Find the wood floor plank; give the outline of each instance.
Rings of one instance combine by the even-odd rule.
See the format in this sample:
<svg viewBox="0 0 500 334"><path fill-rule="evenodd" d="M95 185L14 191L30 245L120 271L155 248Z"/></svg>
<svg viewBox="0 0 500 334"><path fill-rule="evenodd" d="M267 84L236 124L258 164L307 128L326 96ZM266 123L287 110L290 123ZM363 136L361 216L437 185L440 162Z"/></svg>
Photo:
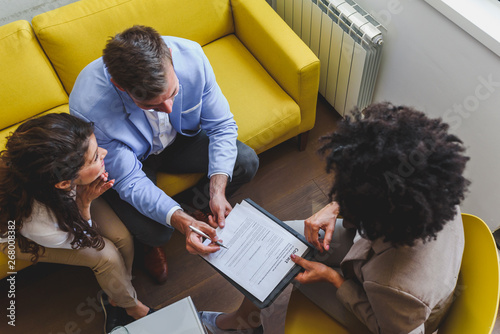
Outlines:
<svg viewBox="0 0 500 334"><path fill-rule="evenodd" d="M244 198L248 197L252 198L255 202L262 203L272 201L294 191L296 188L301 186L324 173L323 168L319 166L320 162L319 157L307 151L299 152L296 150L287 155L273 157L273 156L261 158L262 162L258 172L252 182L242 187L230 200L239 201ZM273 154L272 150L269 155ZM277 147L276 152L279 153Z"/></svg>
<svg viewBox="0 0 500 334"><path fill-rule="evenodd" d="M324 173L318 177L313 180L321 191L323 192L325 196L329 196L329 195L333 182L334 175L330 173Z"/></svg>
<svg viewBox="0 0 500 334"><path fill-rule="evenodd" d="M164 304L163 301L171 299L177 295L181 295L184 291L200 283L205 281L219 274L199 256L190 254L186 251L185 253L180 253L177 257L168 257L169 274L166 282L161 285L154 283L149 283L149 277L143 277L147 282L142 281L137 278L134 281L138 294L148 305L156 307Z"/></svg>
<svg viewBox="0 0 500 334"><path fill-rule="evenodd" d="M314 181L310 181L305 185L299 188L295 191L283 197L279 200L273 202L268 205L268 211L272 212L276 217L282 220L289 220L306 219L322 208L328 203L328 199L318 187Z"/></svg>
<svg viewBox="0 0 500 334"><path fill-rule="evenodd" d="M183 291L160 304L161 308L187 296L191 296L192 299L198 310L204 310L228 312L237 308L241 303L243 296L235 287L221 276L217 274L207 279L189 287L186 287Z"/></svg>

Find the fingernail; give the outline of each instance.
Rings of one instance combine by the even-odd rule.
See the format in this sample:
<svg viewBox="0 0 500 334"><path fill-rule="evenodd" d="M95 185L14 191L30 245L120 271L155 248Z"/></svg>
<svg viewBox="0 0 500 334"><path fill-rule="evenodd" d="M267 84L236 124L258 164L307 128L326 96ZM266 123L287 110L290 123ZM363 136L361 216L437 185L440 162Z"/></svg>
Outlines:
<svg viewBox="0 0 500 334"><path fill-rule="evenodd" d="M329 245L325 245L327 246L325 248L327 252L329 249Z"/></svg>
<svg viewBox="0 0 500 334"><path fill-rule="evenodd" d="M293 253L291 256L292 259L295 259L296 257L295 253L294 255Z"/></svg>

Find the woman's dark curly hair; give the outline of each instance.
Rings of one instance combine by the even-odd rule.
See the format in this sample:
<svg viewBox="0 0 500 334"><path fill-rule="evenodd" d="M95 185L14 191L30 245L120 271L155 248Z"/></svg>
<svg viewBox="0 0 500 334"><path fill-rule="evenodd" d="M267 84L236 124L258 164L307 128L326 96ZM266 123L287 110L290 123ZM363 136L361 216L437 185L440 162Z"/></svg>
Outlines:
<svg viewBox="0 0 500 334"><path fill-rule="evenodd" d="M32 215L34 200L45 206L55 215L60 229L73 235L71 245L73 249L89 247L100 249L104 248L104 242L95 225L91 227L81 215L74 198L70 191L59 189L54 186L59 182L66 180L74 181L78 177L80 169L84 166L90 136L93 132L93 125L71 115L62 113L60 114L50 114L29 120L19 126L13 134L8 138L5 150L0 152L0 235L8 233L8 220L14 220L16 224L15 229L18 245L22 252L31 253L33 262L37 261L39 256L43 254L44 248L36 243L24 237L20 232L27 219Z"/></svg>
<svg viewBox="0 0 500 334"><path fill-rule="evenodd" d="M419 239L426 241L434 239L446 222L452 220L457 212L455 206L460 203L470 182L462 175L469 158L463 155L464 149L461 140L447 131L449 126L438 119L430 119L423 113L404 106L394 106L389 103L372 104L362 112L355 110L352 117L346 117L339 125L335 132L322 138L323 145L319 152L326 155L328 173L333 170L335 177L329 196L338 202L343 216L356 225L361 235L372 241L381 237L395 246L412 245Z"/></svg>

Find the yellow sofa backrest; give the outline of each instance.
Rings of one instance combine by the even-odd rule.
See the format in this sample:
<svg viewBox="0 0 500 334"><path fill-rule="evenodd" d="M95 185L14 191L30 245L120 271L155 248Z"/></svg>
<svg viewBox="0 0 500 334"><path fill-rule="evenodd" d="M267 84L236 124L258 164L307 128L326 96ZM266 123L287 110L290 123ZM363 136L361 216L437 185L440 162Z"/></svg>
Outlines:
<svg viewBox="0 0 500 334"><path fill-rule="evenodd" d="M40 46L29 23L21 20L0 27L0 101L2 101L0 113L0 151L4 148L6 135L13 130L12 126L43 112L68 103L68 98L55 72Z"/></svg>
<svg viewBox="0 0 500 334"><path fill-rule="evenodd" d="M77 76L86 65L100 56L108 38L125 29L134 25L145 25L153 27L163 35L171 35L190 39L204 45L230 33L234 32L234 28L230 4L229 0L82 0L39 15L33 18L32 25L40 42L51 61L67 92L70 93Z"/></svg>

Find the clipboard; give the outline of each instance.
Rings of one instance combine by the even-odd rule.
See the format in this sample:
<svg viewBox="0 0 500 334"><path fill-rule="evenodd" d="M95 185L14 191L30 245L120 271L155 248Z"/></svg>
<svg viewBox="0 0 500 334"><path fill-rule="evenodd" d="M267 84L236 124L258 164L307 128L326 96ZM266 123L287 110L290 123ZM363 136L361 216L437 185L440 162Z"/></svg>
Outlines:
<svg viewBox="0 0 500 334"><path fill-rule="evenodd" d="M300 266L294 265L290 271L286 274L263 301L259 299L216 267L206 259L201 257L210 265L222 276L234 286L246 297L250 300L258 307L262 309L270 305L280 294L284 290L297 274L304 270ZM243 200L249 204L283 228L307 246L307 250L300 256L311 261L313 255L314 246L307 242L303 235L302 235L274 216L250 199L247 198Z"/></svg>

